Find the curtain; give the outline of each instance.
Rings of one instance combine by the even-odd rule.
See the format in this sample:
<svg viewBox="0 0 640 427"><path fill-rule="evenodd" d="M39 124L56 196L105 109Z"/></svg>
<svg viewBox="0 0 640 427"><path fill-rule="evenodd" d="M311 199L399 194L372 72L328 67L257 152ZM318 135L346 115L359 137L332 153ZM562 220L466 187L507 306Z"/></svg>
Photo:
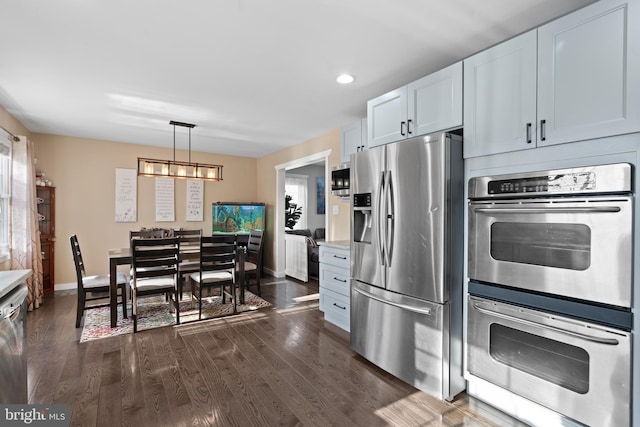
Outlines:
<svg viewBox="0 0 640 427"><path fill-rule="evenodd" d="M30 269L34 272L31 277L27 280L28 290L27 302L29 311L39 308L43 301L42 265L40 239L39 234L35 179L35 163L33 142L24 137L20 137L18 141L13 141L12 150L11 183L11 214L9 231L11 270Z"/></svg>

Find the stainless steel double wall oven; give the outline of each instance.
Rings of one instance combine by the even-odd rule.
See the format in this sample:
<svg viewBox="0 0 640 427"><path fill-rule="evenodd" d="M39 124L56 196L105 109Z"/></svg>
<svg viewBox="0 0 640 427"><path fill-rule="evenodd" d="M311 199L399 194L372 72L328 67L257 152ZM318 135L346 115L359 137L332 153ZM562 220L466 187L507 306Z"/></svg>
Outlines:
<svg viewBox="0 0 640 427"><path fill-rule="evenodd" d="M630 422L631 385L631 356L633 245L633 221L632 166L627 163L499 176L472 178L469 182L469 218L468 289L467 368L469 373L578 421L590 425L628 426Z"/></svg>

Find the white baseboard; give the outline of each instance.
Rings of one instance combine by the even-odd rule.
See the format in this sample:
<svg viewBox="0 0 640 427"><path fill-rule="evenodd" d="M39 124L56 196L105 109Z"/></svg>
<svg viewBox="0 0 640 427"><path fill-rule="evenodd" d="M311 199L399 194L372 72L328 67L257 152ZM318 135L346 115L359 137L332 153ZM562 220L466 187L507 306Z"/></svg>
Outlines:
<svg viewBox="0 0 640 427"><path fill-rule="evenodd" d="M54 284L54 291L72 290L76 290L77 288L77 283L75 282L70 282L72 283Z"/></svg>

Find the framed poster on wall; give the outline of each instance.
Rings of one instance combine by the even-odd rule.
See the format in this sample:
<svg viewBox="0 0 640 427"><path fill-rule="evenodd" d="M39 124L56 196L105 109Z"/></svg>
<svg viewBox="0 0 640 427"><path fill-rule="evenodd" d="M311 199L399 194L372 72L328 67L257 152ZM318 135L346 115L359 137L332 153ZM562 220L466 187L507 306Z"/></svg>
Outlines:
<svg viewBox="0 0 640 427"><path fill-rule="evenodd" d="M115 222L137 222L137 173L136 169L127 169L115 168Z"/></svg>

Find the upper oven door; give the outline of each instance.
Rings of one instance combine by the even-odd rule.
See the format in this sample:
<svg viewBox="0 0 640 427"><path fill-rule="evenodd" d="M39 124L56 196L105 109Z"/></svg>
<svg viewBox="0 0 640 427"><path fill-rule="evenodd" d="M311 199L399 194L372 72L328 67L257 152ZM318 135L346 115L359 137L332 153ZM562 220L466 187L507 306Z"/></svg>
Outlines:
<svg viewBox="0 0 640 427"><path fill-rule="evenodd" d="M468 271L471 279L624 307L631 307L632 271L632 197L591 197L564 199L532 199L520 201L473 201L469 203L469 238Z"/></svg>

